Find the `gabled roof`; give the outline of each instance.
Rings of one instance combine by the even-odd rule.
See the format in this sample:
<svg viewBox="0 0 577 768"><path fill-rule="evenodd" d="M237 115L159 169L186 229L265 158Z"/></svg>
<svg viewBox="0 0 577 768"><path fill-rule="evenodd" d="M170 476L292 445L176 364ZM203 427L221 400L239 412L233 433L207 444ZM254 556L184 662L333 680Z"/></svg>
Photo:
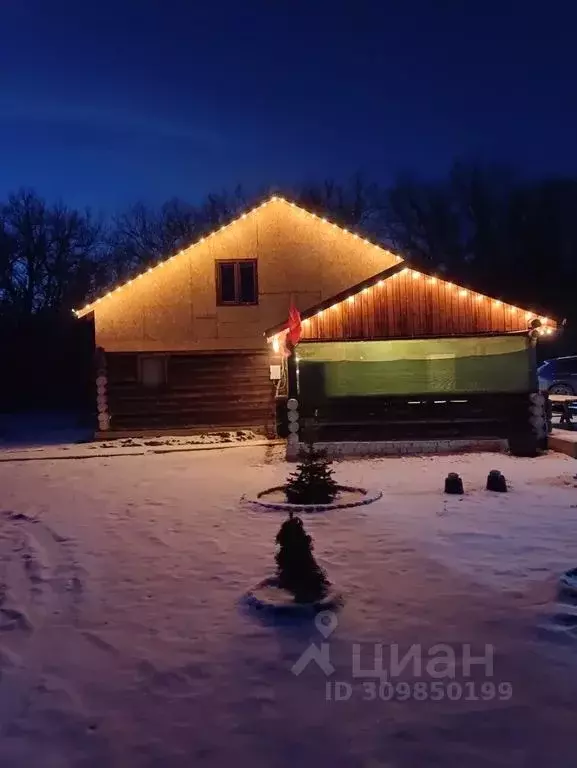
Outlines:
<svg viewBox="0 0 577 768"><path fill-rule="evenodd" d="M199 245L212 238L250 216L254 216L265 207L272 203L281 203L296 209L323 223L336 229L348 236L365 242L390 256L390 252L378 244L373 242L364 236L351 231L338 225L327 218L314 213L281 196L273 195L258 205L248 210L229 222L187 246L177 253L144 270L139 274L113 289L110 290L95 300L88 303L82 308L72 310L73 314L78 318L85 316L95 309L98 304L128 287L137 280L146 279L147 274L151 273ZM397 256L398 261L402 262L402 258Z"/></svg>
<svg viewBox="0 0 577 768"><path fill-rule="evenodd" d="M524 309L439 277L433 273L410 268L402 261L311 307L302 313L303 340L343 340L364 338L368 339L436 335L474 335L486 333L518 333L527 331L532 321L539 320L542 334L550 335L557 326L556 321L531 310ZM288 320L266 330L264 334L270 342L288 327ZM443 315L453 318L452 322L443 321Z"/></svg>

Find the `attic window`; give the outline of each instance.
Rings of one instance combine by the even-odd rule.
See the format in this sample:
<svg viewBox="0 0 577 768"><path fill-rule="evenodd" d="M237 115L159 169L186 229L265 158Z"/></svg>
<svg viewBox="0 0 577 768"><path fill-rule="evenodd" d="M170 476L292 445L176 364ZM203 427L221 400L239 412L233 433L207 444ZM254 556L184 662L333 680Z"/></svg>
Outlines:
<svg viewBox="0 0 577 768"><path fill-rule="evenodd" d="M240 260L238 261L216 261L216 268L217 305L254 305L258 303L257 271L257 260Z"/></svg>

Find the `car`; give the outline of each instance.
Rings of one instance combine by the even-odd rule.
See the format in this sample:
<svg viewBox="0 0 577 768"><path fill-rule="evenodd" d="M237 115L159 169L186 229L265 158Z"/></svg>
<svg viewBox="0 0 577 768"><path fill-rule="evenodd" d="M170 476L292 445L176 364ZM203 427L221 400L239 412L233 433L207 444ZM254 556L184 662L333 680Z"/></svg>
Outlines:
<svg viewBox="0 0 577 768"><path fill-rule="evenodd" d="M577 355L557 358L545 361L537 370L540 390L550 394L567 395L577 395Z"/></svg>

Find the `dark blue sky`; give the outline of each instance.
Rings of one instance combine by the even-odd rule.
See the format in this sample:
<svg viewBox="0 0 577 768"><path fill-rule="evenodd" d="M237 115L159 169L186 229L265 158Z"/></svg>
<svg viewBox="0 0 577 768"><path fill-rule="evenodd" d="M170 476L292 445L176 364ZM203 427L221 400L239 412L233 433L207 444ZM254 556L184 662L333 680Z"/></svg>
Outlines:
<svg viewBox="0 0 577 768"><path fill-rule="evenodd" d="M528 173L577 172L576 24L577 2L499 0L356 0L333 2L318 0L101 0L97 3L62 0L1 0L0 93L0 196L22 185L35 187L45 196L111 211L140 198L154 203L176 194L194 202L209 191L242 183L250 188L349 175L361 168L369 177L387 181L405 169L426 175L441 173L458 154L511 163Z"/></svg>

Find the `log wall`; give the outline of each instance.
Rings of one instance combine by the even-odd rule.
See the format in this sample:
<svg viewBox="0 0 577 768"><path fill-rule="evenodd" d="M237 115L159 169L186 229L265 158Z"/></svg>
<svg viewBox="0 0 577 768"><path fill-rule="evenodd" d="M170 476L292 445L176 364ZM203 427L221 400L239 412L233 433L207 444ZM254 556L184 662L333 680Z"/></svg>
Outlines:
<svg viewBox="0 0 577 768"><path fill-rule="evenodd" d="M238 427L254 427L266 433L274 432L275 418L274 385L269 378L269 359L266 353L236 354L188 354L180 353L156 355L166 362L166 382L159 387L147 387L141 382L139 357L152 357L135 353L107 353L108 405L111 431L157 430Z"/></svg>
<svg viewBox="0 0 577 768"><path fill-rule="evenodd" d="M516 394L491 394L462 396L457 398L424 396L398 397L345 397L330 399L315 407L311 404L299 402L300 420L302 427L312 429L317 439L323 441L365 441L450 439L487 437L511 439L517 437L524 437L530 434L530 395L522 393Z"/></svg>

